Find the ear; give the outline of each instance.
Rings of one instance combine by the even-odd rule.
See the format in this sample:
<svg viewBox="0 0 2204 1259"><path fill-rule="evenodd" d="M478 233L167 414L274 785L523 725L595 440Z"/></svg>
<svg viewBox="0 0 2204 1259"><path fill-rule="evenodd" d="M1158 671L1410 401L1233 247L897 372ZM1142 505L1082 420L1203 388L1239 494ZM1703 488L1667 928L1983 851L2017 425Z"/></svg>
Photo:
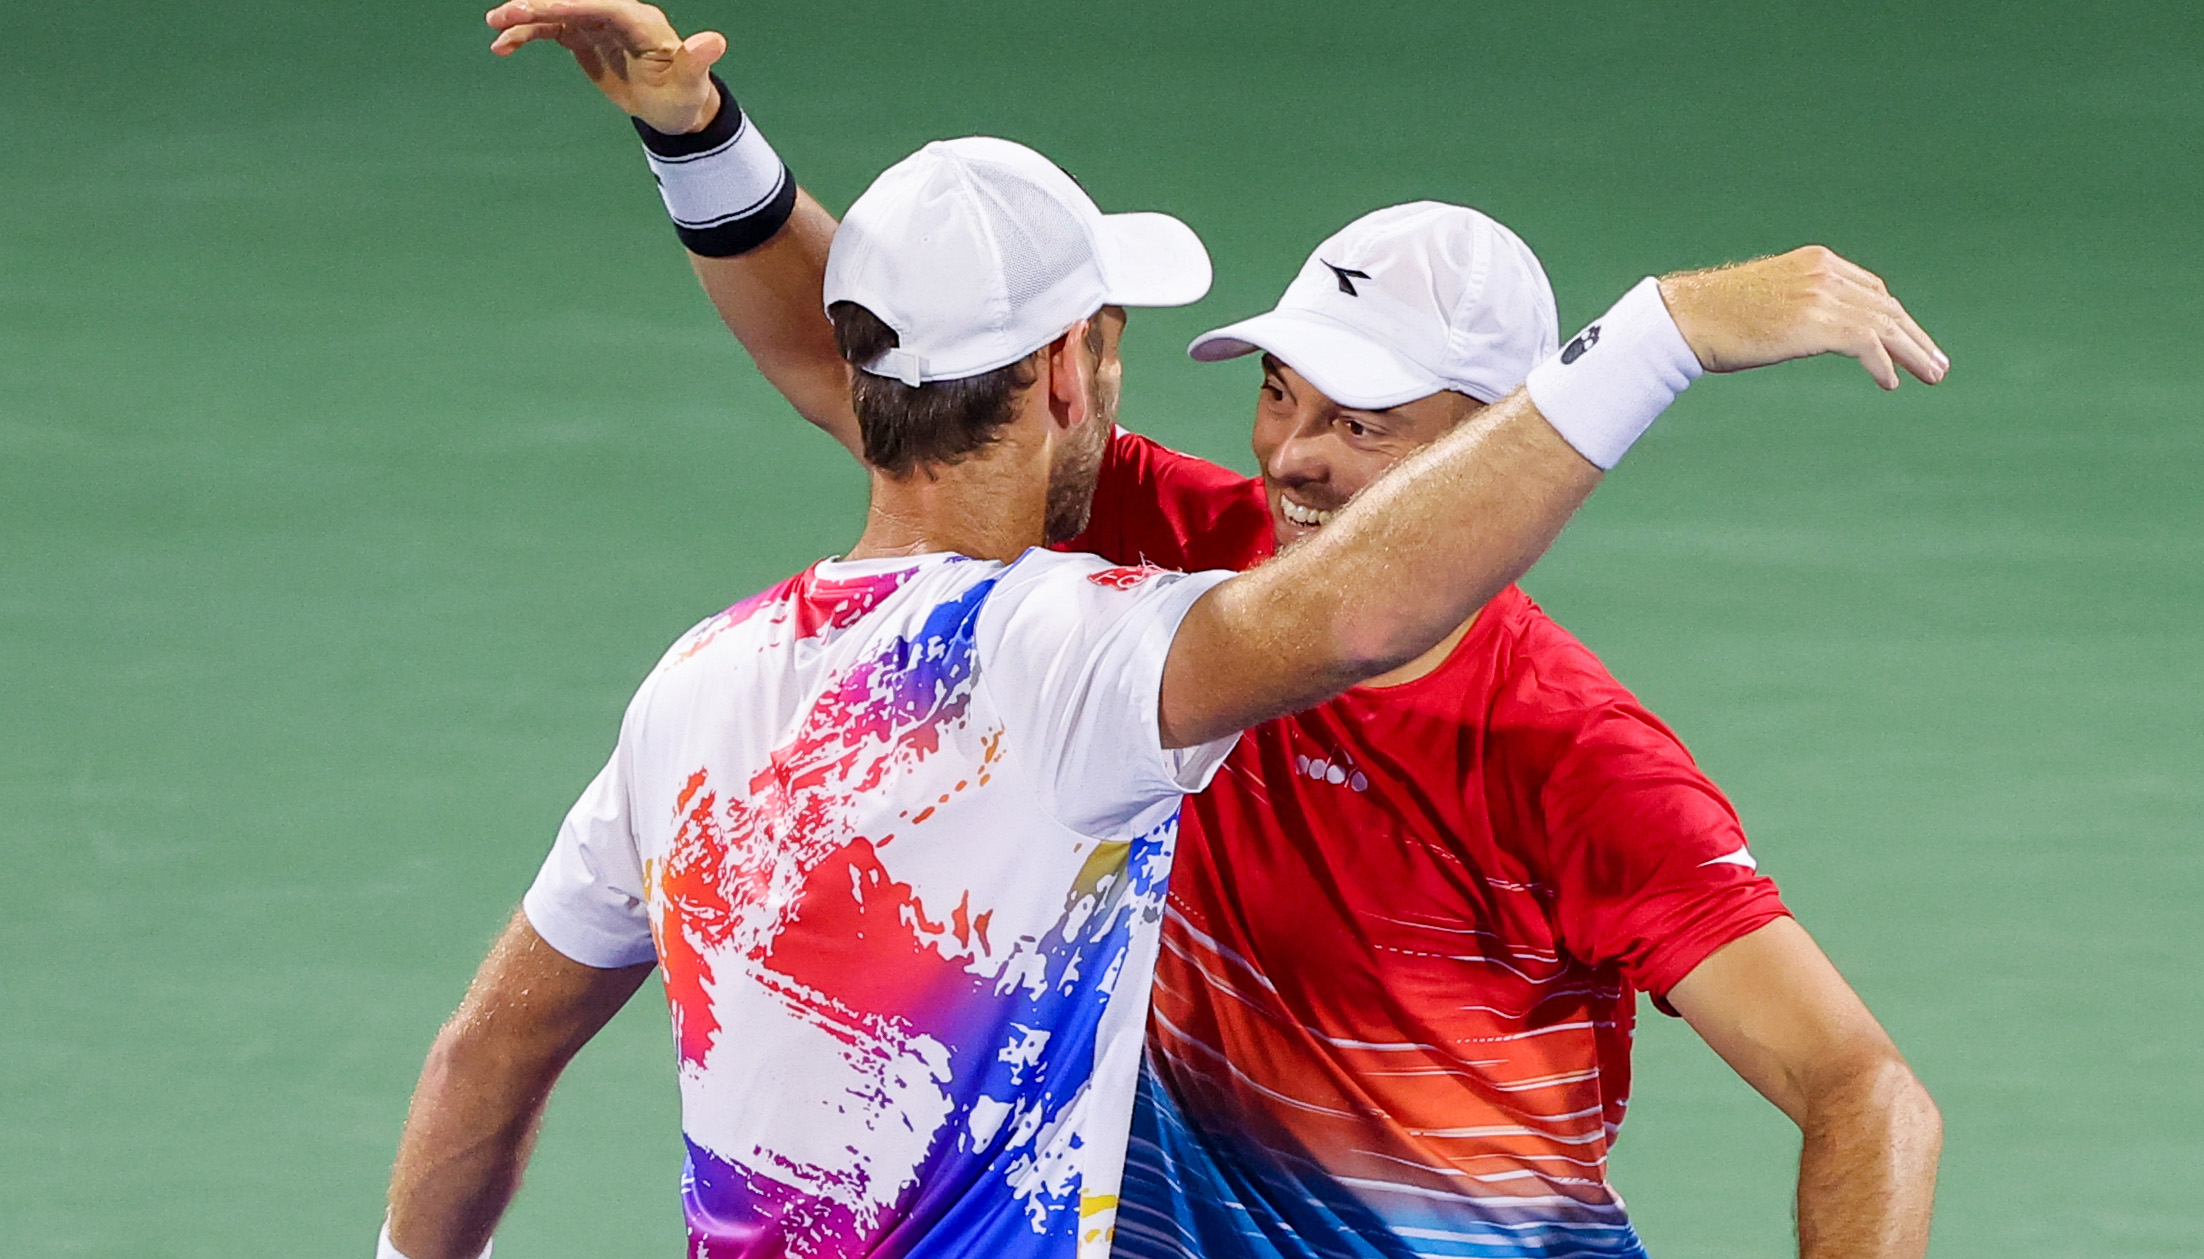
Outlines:
<svg viewBox="0 0 2204 1259"><path fill-rule="evenodd" d="M1089 358L1086 342L1090 319L1082 319L1046 347L1040 357L1044 379L1039 383L1045 389L1051 417L1060 428L1071 428L1088 420L1093 397L1092 380L1097 365Z"/></svg>

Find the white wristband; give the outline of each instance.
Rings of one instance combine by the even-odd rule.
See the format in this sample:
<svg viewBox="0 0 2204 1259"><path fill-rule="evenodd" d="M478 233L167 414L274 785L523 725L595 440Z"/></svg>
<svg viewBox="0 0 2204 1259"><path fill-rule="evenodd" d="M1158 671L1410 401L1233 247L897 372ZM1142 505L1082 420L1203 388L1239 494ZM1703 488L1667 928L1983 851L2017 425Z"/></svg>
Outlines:
<svg viewBox="0 0 2204 1259"><path fill-rule="evenodd" d="M1545 419L1577 450L1601 469L1612 469L1644 431L1704 369L1678 329L1661 296L1657 280L1648 276L1561 350L1531 371L1523 384Z"/></svg>
<svg viewBox="0 0 2204 1259"><path fill-rule="evenodd" d="M376 1259L408 1259L405 1255L397 1249L390 1239L388 1219L386 1218L378 1237L376 1255ZM494 1243L486 1243L478 1259L490 1259Z"/></svg>

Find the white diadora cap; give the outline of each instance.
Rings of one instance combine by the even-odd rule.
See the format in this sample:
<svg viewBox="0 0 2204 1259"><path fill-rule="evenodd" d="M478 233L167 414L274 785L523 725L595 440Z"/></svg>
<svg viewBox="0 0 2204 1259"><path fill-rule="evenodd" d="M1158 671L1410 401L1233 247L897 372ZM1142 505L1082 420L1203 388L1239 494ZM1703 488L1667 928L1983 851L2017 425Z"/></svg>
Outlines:
<svg viewBox="0 0 2204 1259"><path fill-rule="evenodd" d="M1195 302L1209 290L1212 272L1205 247L1187 224L1161 213L1104 214L1070 176L1031 148L1001 139L972 137L931 143L881 174L848 210L831 246L823 289L827 305L846 300L866 307L897 333L901 344L864 368L910 385L977 375L1019 361L1105 306L1175 306Z"/></svg>
<svg viewBox="0 0 2204 1259"><path fill-rule="evenodd" d="M1536 255L1512 231L1474 209L1426 200L1382 209L1361 217L1319 245L1273 310L1197 337L1187 352L1199 361L1219 361L1262 350L1271 353L1342 406L1381 410L1448 389L1491 403L1511 392L1558 345L1557 312L1550 285Z"/></svg>

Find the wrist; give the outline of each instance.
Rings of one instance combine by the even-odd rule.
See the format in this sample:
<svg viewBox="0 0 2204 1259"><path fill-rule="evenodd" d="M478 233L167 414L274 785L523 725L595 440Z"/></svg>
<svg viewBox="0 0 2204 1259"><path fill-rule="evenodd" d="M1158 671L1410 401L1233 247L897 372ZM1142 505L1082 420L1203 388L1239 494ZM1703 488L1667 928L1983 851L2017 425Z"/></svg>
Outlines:
<svg viewBox="0 0 2204 1259"><path fill-rule="evenodd" d="M1660 282L1649 276L1528 376L1524 386L1546 420L1585 458L1603 469L1611 469L1667 406L1705 370L1664 302Z"/></svg>
<svg viewBox="0 0 2204 1259"><path fill-rule="evenodd" d="M1680 334L1704 370L1722 370L1722 365L1712 347L1702 345L1704 320L1699 317L1699 309L1708 299L1711 282L1724 269L1677 272L1658 277L1659 293Z"/></svg>
<svg viewBox="0 0 2204 1259"><path fill-rule="evenodd" d="M708 74L700 99L681 108L671 108L657 117L631 116L647 146L652 136L669 140L702 132L709 128L732 103L728 89L716 74Z"/></svg>
<svg viewBox="0 0 2204 1259"><path fill-rule="evenodd" d="M715 73L707 76L708 94L704 102L685 113L655 120L632 115L631 120L648 153L665 157L683 157L705 152L734 138L743 121L742 113L726 85Z"/></svg>
<svg viewBox="0 0 2204 1259"><path fill-rule="evenodd" d="M747 252L768 241L793 214L797 188L789 170L744 114L719 77L712 75L715 103L707 120L691 133L666 133L639 118L633 120L666 208L685 247L704 257L731 257Z"/></svg>
<svg viewBox="0 0 2204 1259"><path fill-rule="evenodd" d="M692 134L706 129L717 117L723 106L722 88L714 80L700 100L680 115L672 115L660 120L645 120L647 125L664 134Z"/></svg>

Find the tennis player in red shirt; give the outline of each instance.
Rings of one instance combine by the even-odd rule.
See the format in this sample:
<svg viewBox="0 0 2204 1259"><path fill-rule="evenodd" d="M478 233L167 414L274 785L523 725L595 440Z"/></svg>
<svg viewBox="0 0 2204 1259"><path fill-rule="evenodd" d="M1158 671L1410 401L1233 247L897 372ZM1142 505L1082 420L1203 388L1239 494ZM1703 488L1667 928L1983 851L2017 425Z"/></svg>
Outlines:
<svg viewBox="0 0 2204 1259"><path fill-rule="evenodd" d="M1142 1092L1116 1229L1118 1255L1218 1259L1431 1256L1641 1256L1645 1252L1607 1175L1607 1154L1624 1114L1637 993L1680 1015L1803 1132L1796 1218L1807 1259L1900 1259L1924 1252L1941 1135L1936 1108L1881 1028L1759 874L1734 810L1673 734L1519 589L1509 588L1425 657L1307 712L1248 731L1209 790L1186 803L1169 901ZM1504 227L1464 207L1419 202L1369 214L1319 246L1275 310L1197 339L1198 360L1262 354L1253 444L1263 475L1251 479L1120 430L1107 450L1088 527L1069 545L1123 563L1186 569L1249 568L1313 532L1382 472L1512 389L1556 346L1554 301L1536 257ZM667 195L698 274L732 331L803 416L859 451L844 365L821 313L822 272L836 223L763 149L756 189L721 198L750 210L691 223ZM560 38L612 97L704 71L725 43L707 32L682 43L648 5L558 3L496 10L502 52L535 38ZM1834 283L1845 263L1813 248L1758 264L1799 284ZM1561 353L1565 362L1597 341L1594 324Z"/></svg>
<svg viewBox="0 0 2204 1259"><path fill-rule="evenodd" d="M1249 731L1209 789L1185 807L1115 1251L1123 1257L1634 1256L1645 1253L1607 1176L1607 1152L1624 1117L1637 993L1684 1017L1806 1134L1797 1211L1807 1256L1918 1255L1925 1243L1939 1138L1935 1109L1886 1036L1760 875L1735 812L1673 733L1522 591L1512 586L1425 658L1309 711ZM1264 475L1251 479L1121 430L1106 457L1088 529L1068 547L1176 569L1249 568L1315 531L1377 475L1511 389L1556 346L1554 301L1540 263L1514 233L1475 210L1425 201L1372 212L1319 245L1274 310L1198 338L1189 351L1203 361L1261 354L1253 448Z"/></svg>

